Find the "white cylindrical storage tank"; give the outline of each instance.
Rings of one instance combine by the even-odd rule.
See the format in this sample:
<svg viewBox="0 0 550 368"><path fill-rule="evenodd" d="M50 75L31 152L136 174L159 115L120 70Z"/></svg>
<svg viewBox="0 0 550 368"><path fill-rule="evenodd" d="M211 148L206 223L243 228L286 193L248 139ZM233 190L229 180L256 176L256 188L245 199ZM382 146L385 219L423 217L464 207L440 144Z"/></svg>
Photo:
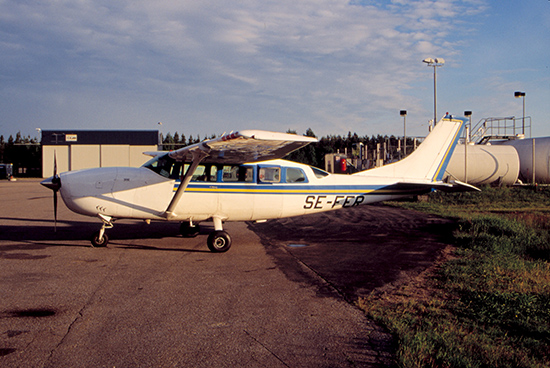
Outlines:
<svg viewBox="0 0 550 368"><path fill-rule="evenodd" d="M549 184L550 182L550 137L543 137L539 138L511 140L502 142L502 145L511 146L517 150L520 162L520 173L519 178L524 182L532 183L533 171L533 166L535 170L535 182ZM535 165L533 165L533 140L535 144Z"/></svg>
<svg viewBox="0 0 550 368"><path fill-rule="evenodd" d="M518 154L514 148L500 145L468 145L467 150L468 157L466 161L464 145L457 145L447 168L447 172L452 178L475 185L488 184L511 185L517 182L520 168L520 163Z"/></svg>

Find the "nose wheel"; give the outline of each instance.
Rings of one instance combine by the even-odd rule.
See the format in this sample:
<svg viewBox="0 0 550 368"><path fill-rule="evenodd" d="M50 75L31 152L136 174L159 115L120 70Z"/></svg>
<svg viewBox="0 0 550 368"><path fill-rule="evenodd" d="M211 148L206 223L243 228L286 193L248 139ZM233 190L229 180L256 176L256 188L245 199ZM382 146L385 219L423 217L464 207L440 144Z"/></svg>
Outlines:
<svg viewBox="0 0 550 368"><path fill-rule="evenodd" d="M92 247L106 247L109 241L109 239L105 231L105 230L113 227L114 226L112 222L112 217L103 215L98 213L98 217L102 220L103 224L100 230L94 233L91 239Z"/></svg>
<svg viewBox="0 0 550 368"><path fill-rule="evenodd" d="M107 234L106 235L103 231L103 234L101 234L101 230L99 230L92 235L91 242L93 247L106 247L108 243L109 240Z"/></svg>

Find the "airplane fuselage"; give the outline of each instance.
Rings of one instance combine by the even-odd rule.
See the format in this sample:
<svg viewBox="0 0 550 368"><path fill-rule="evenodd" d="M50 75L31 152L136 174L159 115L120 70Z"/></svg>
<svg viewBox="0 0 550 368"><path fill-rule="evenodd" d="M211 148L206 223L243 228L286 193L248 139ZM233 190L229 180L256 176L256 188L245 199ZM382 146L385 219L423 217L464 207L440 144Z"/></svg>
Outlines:
<svg viewBox="0 0 550 368"><path fill-rule="evenodd" d="M284 160L273 160L256 163L237 165L204 164L199 166L170 220L198 222L217 217L225 221L253 221L295 216L356 206L411 195L409 191L405 192L385 189L388 185L388 180L384 178L366 179L362 177L346 175L332 175L312 167ZM162 168L146 164L138 168L98 168L65 173L61 174L61 195L68 208L83 215L96 216L100 214L116 218L167 220L165 211L180 183L181 167L172 167L178 163L172 163Z"/></svg>

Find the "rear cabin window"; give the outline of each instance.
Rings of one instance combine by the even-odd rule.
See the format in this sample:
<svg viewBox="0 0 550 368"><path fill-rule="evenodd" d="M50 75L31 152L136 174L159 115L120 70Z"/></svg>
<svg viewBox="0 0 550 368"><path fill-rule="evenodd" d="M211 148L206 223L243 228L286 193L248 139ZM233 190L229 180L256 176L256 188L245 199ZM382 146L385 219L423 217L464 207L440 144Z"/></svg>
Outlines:
<svg viewBox="0 0 550 368"><path fill-rule="evenodd" d="M315 167L311 167L314 173L317 178L323 178L330 175L328 172L322 170Z"/></svg>
<svg viewBox="0 0 550 368"><path fill-rule="evenodd" d="M276 183L280 182L280 168L278 167L263 167L259 168L259 181L265 183Z"/></svg>
<svg viewBox="0 0 550 368"><path fill-rule="evenodd" d="M289 183L296 183L305 182L306 178L304 173L301 169L293 168L286 168L286 182Z"/></svg>

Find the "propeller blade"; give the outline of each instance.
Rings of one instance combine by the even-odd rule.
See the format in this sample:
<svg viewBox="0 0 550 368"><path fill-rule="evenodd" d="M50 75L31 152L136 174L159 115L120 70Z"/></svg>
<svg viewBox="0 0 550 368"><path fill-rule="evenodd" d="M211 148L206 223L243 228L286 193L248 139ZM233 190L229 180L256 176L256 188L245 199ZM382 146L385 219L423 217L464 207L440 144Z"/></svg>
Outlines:
<svg viewBox="0 0 550 368"><path fill-rule="evenodd" d="M53 198L54 208L54 232L56 232L57 228L57 202L58 204L57 190L54 190Z"/></svg>
<svg viewBox="0 0 550 368"><path fill-rule="evenodd" d="M58 192L62 185L60 177L57 173L57 166L56 153L54 150L53 176L42 181L40 184L52 190L53 192L54 216L54 233L57 229L57 214L58 196Z"/></svg>
<svg viewBox="0 0 550 368"><path fill-rule="evenodd" d="M56 152L54 149L54 161L53 176L55 177L57 174L57 165L56 156Z"/></svg>
<svg viewBox="0 0 550 368"><path fill-rule="evenodd" d="M58 188L53 190L53 194L54 212L54 232L56 232L57 228L57 194ZM53 176L54 180L56 179L57 175L57 167L56 152L54 149L54 161Z"/></svg>

